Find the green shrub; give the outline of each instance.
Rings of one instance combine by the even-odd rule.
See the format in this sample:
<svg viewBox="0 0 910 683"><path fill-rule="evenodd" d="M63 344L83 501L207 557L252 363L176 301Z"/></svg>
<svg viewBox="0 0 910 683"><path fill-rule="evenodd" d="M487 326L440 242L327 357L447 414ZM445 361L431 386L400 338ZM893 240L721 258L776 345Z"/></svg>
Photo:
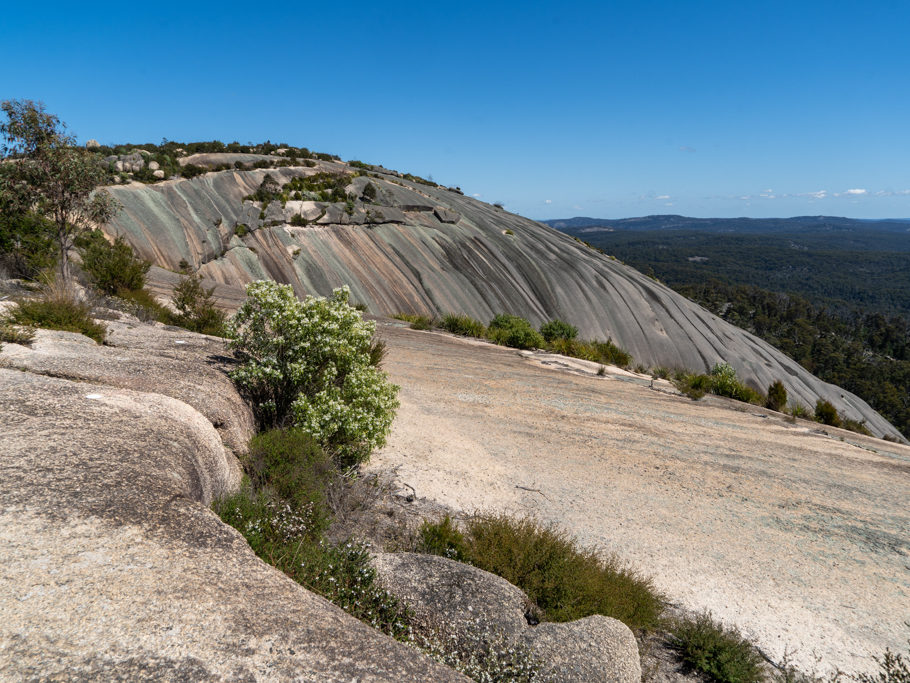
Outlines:
<svg viewBox="0 0 910 683"><path fill-rule="evenodd" d="M169 309L158 302L150 292L144 288L131 291L121 290L113 300L114 302L121 301L128 305L127 311L145 322L156 321L171 325L173 321L173 315Z"/></svg>
<svg viewBox="0 0 910 683"><path fill-rule="evenodd" d="M701 398L711 389L712 383L712 378L708 375L686 372L677 372L673 380L676 387L684 394L693 400L697 400Z"/></svg>
<svg viewBox="0 0 910 683"><path fill-rule="evenodd" d="M201 276L186 274L174 288L172 302L177 312L171 316L173 324L183 327L194 332L216 336L225 336L226 314L215 306L213 295L214 287L207 289L201 285Z"/></svg>
<svg viewBox="0 0 910 683"><path fill-rule="evenodd" d="M780 380L775 380L768 388L767 399L765 405L768 408L775 411L780 411L787 406L787 391L783 384Z"/></svg>
<svg viewBox="0 0 910 683"><path fill-rule="evenodd" d="M253 436L244 464L244 468L254 489L266 492L272 498L289 502L297 511L305 511L308 519L307 534L317 539L327 527L329 516L324 494L335 473L332 460L312 437L298 429L273 429Z"/></svg>
<svg viewBox="0 0 910 683"><path fill-rule="evenodd" d="M522 349L540 348L544 346L544 339L531 325L529 321L518 316L502 313L493 318L487 327L487 337L496 344Z"/></svg>
<svg viewBox="0 0 910 683"><path fill-rule="evenodd" d="M30 327L14 326L0 321L0 342L17 344L22 345L28 345L34 340L34 329Z"/></svg>
<svg viewBox="0 0 910 683"><path fill-rule="evenodd" d="M573 339L577 336L578 332L577 328L558 319L554 319L542 325L540 329L540 332L546 342L552 342L558 339L568 340Z"/></svg>
<svg viewBox="0 0 910 683"><path fill-rule="evenodd" d="M100 343L104 341L106 328L92 319L92 307L88 304L77 300L72 292L58 281L44 286L39 298L18 300L18 306L7 315L4 322L11 324L80 333Z"/></svg>
<svg viewBox="0 0 910 683"><path fill-rule="evenodd" d="M362 194L365 201L373 201L376 199L377 193L376 187L371 183L368 182L364 187Z"/></svg>
<svg viewBox="0 0 910 683"><path fill-rule="evenodd" d="M866 426L864 421L857 421L844 417L842 419L842 428L868 436L872 436L871 431Z"/></svg>
<svg viewBox="0 0 910 683"><path fill-rule="evenodd" d="M594 614L601 614L621 620L633 629L653 628L658 624L663 602L649 581L632 572L613 557L603 558L594 551L579 549L565 532L553 526L544 526L531 519L516 519L503 515L480 515L469 521L462 546L456 531L444 523L426 526L421 532L422 548L444 555L454 553L463 555L473 565L501 576L522 589L543 611L546 619L559 622L573 620Z"/></svg>
<svg viewBox="0 0 910 683"><path fill-rule="evenodd" d="M449 515L445 515L439 522L432 522L425 520L420 527L417 551L423 553L439 555L451 559L463 562L469 561L470 552L463 535L454 524Z"/></svg>
<svg viewBox="0 0 910 683"><path fill-rule="evenodd" d="M842 423L841 418L836 409L830 402L822 398L818 398L815 408L815 419L824 424L835 427L841 427Z"/></svg>
<svg viewBox="0 0 910 683"><path fill-rule="evenodd" d="M427 316L419 314L412 314L400 313L393 316L397 319L405 321L410 323L410 328L417 330L431 330L435 325L435 320Z"/></svg>
<svg viewBox="0 0 910 683"><path fill-rule="evenodd" d="M249 233L249 227L243 223L238 223L234 229L234 233L237 237L241 238L245 236Z"/></svg>
<svg viewBox="0 0 910 683"><path fill-rule="evenodd" d="M724 627L715 621L709 613L703 613L695 618L680 620L673 626L671 643L686 663L691 667L708 675L711 679L720 683L758 683L765 679L759 654L739 633L736 629Z"/></svg>
<svg viewBox="0 0 910 683"><path fill-rule="evenodd" d="M547 344L547 349L551 352L594 362L622 367L628 367L632 361L631 355L610 340L605 341L585 341L574 339L557 338Z"/></svg>
<svg viewBox="0 0 910 683"><path fill-rule="evenodd" d="M486 328L480 321L476 320L465 314L447 314L442 319L439 324L441 328L453 334L464 336L480 338L484 337L486 333Z"/></svg>
<svg viewBox="0 0 910 683"><path fill-rule="evenodd" d="M213 508L223 521L238 530L245 538L257 556L279 569L306 588L324 597L354 616L393 637L404 639L410 635L410 613L397 599L379 586L375 571L370 563L368 550L361 544L350 542L335 546L314 539L316 535L311 518L286 501L269 497L266 493L255 490L247 480L239 492L228 498L214 501Z"/></svg>
<svg viewBox="0 0 910 683"><path fill-rule="evenodd" d="M53 270L57 266L58 252L54 234L54 224L45 218L34 213L21 214L0 210L0 269L5 269L10 278L35 278L43 271Z"/></svg>
<svg viewBox="0 0 910 683"><path fill-rule="evenodd" d="M806 406L799 402L795 402L789 410L789 414L794 418L813 419L814 415Z"/></svg>
<svg viewBox="0 0 910 683"><path fill-rule="evenodd" d="M252 404L261 426L294 425L310 434L343 465L353 465L365 460L372 449L385 443L397 406L397 387L389 382L385 374L371 363L375 324L367 321L348 303L349 289L336 289L330 299L308 296L304 301L296 299L291 286L261 280L247 286L247 299L228 324L227 331L231 346L242 363L230 375Z"/></svg>
<svg viewBox="0 0 910 683"><path fill-rule="evenodd" d="M82 268L95 288L106 294L116 295L122 291L135 291L144 288L146 274L151 266L149 262L138 258L133 250L120 235L111 244L100 231L94 231L82 241L79 249L82 259Z"/></svg>

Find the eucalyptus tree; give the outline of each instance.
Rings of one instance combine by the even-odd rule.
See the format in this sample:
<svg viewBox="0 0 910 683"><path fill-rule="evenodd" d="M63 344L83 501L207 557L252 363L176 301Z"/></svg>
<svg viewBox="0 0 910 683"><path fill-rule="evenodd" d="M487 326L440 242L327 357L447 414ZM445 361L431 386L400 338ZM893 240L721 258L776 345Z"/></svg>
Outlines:
<svg viewBox="0 0 910 683"><path fill-rule="evenodd" d="M28 100L6 100L0 106L6 118L0 125L0 136L3 142L0 153L0 205L5 213L23 215L31 213L45 217L52 223L53 235L59 254L60 273L65 280L70 280L69 253L78 234L108 222L119 211L120 205L107 191L98 188L107 180L107 171L100 156L76 146L75 138L67 133L65 124L55 115L46 112L43 103Z"/></svg>

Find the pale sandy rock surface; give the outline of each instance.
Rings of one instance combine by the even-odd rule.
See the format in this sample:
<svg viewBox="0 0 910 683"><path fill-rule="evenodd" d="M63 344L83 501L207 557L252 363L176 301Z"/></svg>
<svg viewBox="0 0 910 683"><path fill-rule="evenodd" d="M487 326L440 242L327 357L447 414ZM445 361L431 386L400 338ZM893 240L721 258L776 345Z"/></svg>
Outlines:
<svg viewBox="0 0 910 683"><path fill-rule="evenodd" d="M672 601L692 610L709 609L724 622L737 625L777 662L790 650L792 662L811 670L818 655L824 668L871 669L870 655L905 647L905 622L910 614L910 448L803 421L792 424L770 411L713 397L699 402L648 388L648 381L632 377L600 377L542 365L515 352L442 335L386 326L381 331L390 348L385 367L401 387L401 407L388 446L372 458L370 469L397 468L398 477L422 495L461 511L496 510L531 514L567 527L584 544L619 554L653 579Z"/></svg>
<svg viewBox="0 0 910 683"><path fill-rule="evenodd" d="M139 328L118 327L111 336L118 347L104 348L76 335L40 332L33 351L5 343L0 354L3 364L25 366L29 371L0 368L0 629L0 680L245 680L368 681L460 680L459 676L354 619L258 559L238 532L223 524L208 507L212 499L238 486L239 463L225 444L231 435L212 426L217 412L233 410L223 384L205 371L189 375L186 368L212 352L209 338L154 327L146 338ZM201 394L174 380L183 371L188 383L200 383ZM210 407L203 398L207 390L213 397Z"/></svg>

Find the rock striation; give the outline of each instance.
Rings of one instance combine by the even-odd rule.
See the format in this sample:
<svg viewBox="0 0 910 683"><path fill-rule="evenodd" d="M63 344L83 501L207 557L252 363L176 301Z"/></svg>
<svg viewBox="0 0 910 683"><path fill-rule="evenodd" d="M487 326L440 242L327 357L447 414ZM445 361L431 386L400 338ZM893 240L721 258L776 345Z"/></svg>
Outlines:
<svg viewBox="0 0 910 683"><path fill-rule="evenodd" d="M552 228L465 196L457 191L416 182L399 175L373 172L368 178L376 191L375 199L364 201L362 176L347 185L361 195L349 204L299 200L265 204L243 199L255 192L268 172L280 185L295 177L320 173L353 173L356 169L342 163L321 161L312 168L294 167L210 173L188 180L174 180L147 186L111 187L111 192L125 207L109 227L110 233L123 236L143 257L168 270L178 271L183 261L214 282L235 285L266 278L293 285L298 294L329 294L334 287L349 285L353 299L377 315L404 312L433 315L464 312L485 322L501 311L522 315L536 325L554 317L573 323L584 337L610 338L630 352L637 364L706 371L722 360L730 363L745 380L764 391L773 380L783 380L791 399L813 407L819 396L832 402L846 417L866 423L872 433L900 438L897 431L860 398L820 380L762 340L722 320L652 279ZM299 213L305 225L290 225Z"/></svg>

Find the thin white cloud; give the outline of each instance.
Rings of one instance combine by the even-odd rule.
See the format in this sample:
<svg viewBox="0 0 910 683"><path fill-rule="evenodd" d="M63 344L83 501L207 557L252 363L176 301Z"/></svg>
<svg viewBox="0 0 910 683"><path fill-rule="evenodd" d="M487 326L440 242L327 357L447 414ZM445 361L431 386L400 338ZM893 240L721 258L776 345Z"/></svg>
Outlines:
<svg viewBox="0 0 910 683"><path fill-rule="evenodd" d="M660 195L655 198L658 200L669 200L671 196L667 195Z"/></svg>
<svg viewBox="0 0 910 683"><path fill-rule="evenodd" d="M552 204L552 200L550 199L546 199L545 202L545 204Z"/></svg>
<svg viewBox="0 0 910 683"><path fill-rule="evenodd" d="M867 189L856 188L854 189L850 189L846 190L844 194L849 195L863 195L867 194Z"/></svg>
<svg viewBox="0 0 910 683"><path fill-rule="evenodd" d="M482 196L480 193L473 193L472 197L478 198Z"/></svg>

